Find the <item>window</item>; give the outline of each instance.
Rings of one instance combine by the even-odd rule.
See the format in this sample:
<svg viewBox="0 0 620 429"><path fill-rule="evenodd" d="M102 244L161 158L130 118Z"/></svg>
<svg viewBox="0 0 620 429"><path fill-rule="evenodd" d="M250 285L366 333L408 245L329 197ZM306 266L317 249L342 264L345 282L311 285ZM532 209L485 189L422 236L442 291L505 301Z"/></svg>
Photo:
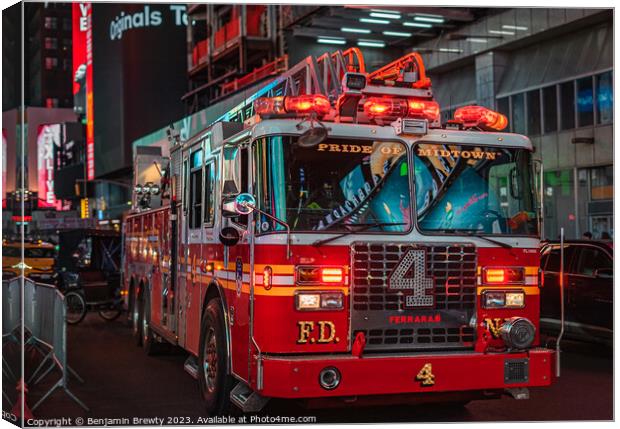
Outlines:
<svg viewBox="0 0 620 429"><path fill-rule="evenodd" d="M509 99L509 97L505 97L497 100L497 111L502 114L506 116L506 118L510 118Z"/></svg>
<svg viewBox="0 0 620 429"><path fill-rule="evenodd" d="M45 17L44 25L45 29L49 29L53 30L57 29L58 23L58 21L56 17L51 17L47 16L49 17Z"/></svg>
<svg viewBox="0 0 620 429"><path fill-rule="evenodd" d="M187 214L188 210L189 192L189 164L187 159L185 159L183 165L183 174L184 179L183 188L184 192L183 201L183 211L186 216Z"/></svg>
<svg viewBox="0 0 620 429"><path fill-rule="evenodd" d="M613 199L613 166L607 166L603 167L599 167L590 169L591 175L591 187L590 191L592 200L609 200Z"/></svg>
<svg viewBox="0 0 620 429"><path fill-rule="evenodd" d="M422 143L415 146L414 166L416 193L416 207L419 228L423 232L448 234L479 233L490 235L538 235L538 221L534 203L534 186L531 155L528 150L478 146L469 146L453 144L437 145Z"/></svg>
<svg viewBox="0 0 620 429"><path fill-rule="evenodd" d="M205 206L204 215L204 220L205 224L212 226L214 218L214 196L215 174L215 162L210 160L205 166L205 195L204 202Z"/></svg>
<svg viewBox="0 0 620 429"><path fill-rule="evenodd" d="M592 77L588 77L577 80L577 106L578 126L580 127L593 125L594 118L593 95L593 86Z"/></svg>
<svg viewBox="0 0 620 429"><path fill-rule="evenodd" d="M202 167L203 153L201 148L191 153L190 166L190 172L189 189L190 197L189 220L189 228L192 229L199 228L201 220L202 200Z"/></svg>
<svg viewBox="0 0 620 429"><path fill-rule="evenodd" d="M555 85L542 89L543 99L543 111L544 129L544 133L549 133L557 131L557 90Z"/></svg>
<svg viewBox="0 0 620 429"><path fill-rule="evenodd" d="M56 69L58 66L58 58L54 57L45 57L45 68L48 70Z"/></svg>
<svg viewBox="0 0 620 429"><path fill-rule="evenodd" d="M66 31L71 31L72 29L72 22L71 18L66 18L65 16L62 21L63 30Z"/></svg>
<svg viewBox="0 0 620 429"><path fill-rule="evenodd" d="M599 270L604 270L607 272L611 272L613 265L611 260L607 254L603 250L588 246L581 248L577 266L576 273L588 276L594 276L595 272Z"/></svg>
<svg viewBox="0 0 620 429"><path fill-rule="evenodd" d="M52 49L57 49L58 47L58 39L53 37L45 37L44 43L45 47L45 49L51 50Z"/></svg>
<svg viewBox="0 0 620 429"><path fill-rule="evenodd" d="M527 123L528 135L539 135L541 132L541 121L540 98L540 90L534 90L527 93Z"/></svg>
<svg viewBox="0 0 620 429"><path fill-rule="evenodd" d="M248 149L243 147L240 151L240 166L241 186L240 193L248 192L249 188L248 156ZM249 217L248 215L241 215L231 219L236 223L247 228Z"/></svg>
<svg viewBox="0 0 620 429"><path fill-rule="evenodd" d="M560 246L552 246L546 249L541 259L541 265L545 272L560 272ZM569 271L569 261L571 261L575 248L569 245L565 245L564 264L565 273Z"/></svg>
<svg viewBox="0 0 620 429"><path fill-rule="evenodd" d="M566 82L560 85L560 119L561 117L560 130L566 130L575 128L575 106L574 85L574 81Z"/></svg>
<svg viewBox="0 0 620 429"><path fill-rule="evenodd" d="M604 73L596 76L596 86L597 120L597 124L608 124L613 122L613 96L612 75L611 71Z"/></svg>
<svg viewBox="0 0 620 429"><path fill-rule="evenodd" d="M564 170L552 171L545 170L544 175L544 188L545 230L544 236L548 239L559 239L560 231L563 227L568 237L573 238L572 235L575 230L575 188L574 173L573 169L562 169Z"/></svg>
<svg viewBox="0 0 620 429"><path fill-rule="evenodd" d="M525 94L521 93L512 96L512 132L519 134L526 134L525 109Z"/></svg>
<svg viewBox="0 0 620 429"><path fill-rule="evenodd" d="M288 223L292 231L308 231L327 230L331 232L366 231L370 232L395 233L408 231L411 224L411 209L409 177L410 171L406 146L399 142L328 138L315 147L304 147L297 144L295 137L274 135L259 140L254 147L254 157L256 168L256 185L254 189L259 207L264 211ZM256 224L260 234L283 230L282 226L262 214Z"/></svg>

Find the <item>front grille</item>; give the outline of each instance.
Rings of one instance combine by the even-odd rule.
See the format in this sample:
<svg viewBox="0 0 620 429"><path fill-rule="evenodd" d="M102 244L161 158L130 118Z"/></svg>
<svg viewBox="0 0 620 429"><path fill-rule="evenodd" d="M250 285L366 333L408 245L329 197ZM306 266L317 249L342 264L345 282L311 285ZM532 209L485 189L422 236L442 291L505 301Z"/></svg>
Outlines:
<svg viewBox="0 0 620 429"><path fill-rule="evenodd" d="M352 287L351 300L353 337L359 332L364 332L367 342L367 349L436 349L472 347L474 339L474 329L468 326L475 309L476 295L476 248L470 244L413 245L406 243L354 243L352 249ZM389 278L409 250L424 250L427 264L423 268L427 277L432 278L431 290L427 293L433 296L433 305L425 307L406 307L407 297L414 292L410 289L397 289L388 287Z"/></svg>

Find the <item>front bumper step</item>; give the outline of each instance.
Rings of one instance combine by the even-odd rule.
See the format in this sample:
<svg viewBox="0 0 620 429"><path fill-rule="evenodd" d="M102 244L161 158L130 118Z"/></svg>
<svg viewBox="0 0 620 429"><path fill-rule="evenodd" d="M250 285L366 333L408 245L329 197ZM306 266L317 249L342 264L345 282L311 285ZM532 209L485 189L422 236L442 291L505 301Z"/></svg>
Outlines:
<svg viewBox="0 0 620 429"><path fill-rule="evenodd" d="M537 348L525 352L505 353L491 353L461 352L449 354L441 353L418 355L373 355L367 354L360 358L349 355L279 356L263 356L263 389L259 390L262 396L286 398L312 398L332 396L382 395L416 393L455 392L513 389L551 385L555 377L555 351ZM321 371L328 367L336 368L341 375L339 386L330 390L323 389L318 381Z"/></svg>

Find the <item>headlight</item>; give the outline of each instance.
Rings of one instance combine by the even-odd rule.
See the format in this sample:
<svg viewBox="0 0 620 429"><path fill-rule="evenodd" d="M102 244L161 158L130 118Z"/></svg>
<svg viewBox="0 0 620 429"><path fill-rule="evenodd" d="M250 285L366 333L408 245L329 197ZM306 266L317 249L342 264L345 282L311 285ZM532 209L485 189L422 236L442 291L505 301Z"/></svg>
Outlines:
<svg viewBox="0 0 620 429"><path fill-rule="evenodd" d="M488 309L505 308L523 308L525 305L525 294L521 291L499 291L487 290L483 292L482 299L483 307Z"/></svg>
<svg viewBox="0 0 620 429"><path fill-rule="evenodd" d="M320 308L320 294L316 293L298 293L297 296L297 310L315 310Z"/></svg>
<svg viewBox="0 0 620 429"><path fill-rule="evenodd" d="M343 308L344 300L344 296L342 292L329 292L326 291L322 292L298 292L296 295L296 309L301 311L308 310L339 310Z"/></svg>
<svg viewBox="0 0 620 429"><path fill-rule="evenodd" d="M505 303L506 308L523 308L525 305L525 294L522 292L506 292Z"/></svg>

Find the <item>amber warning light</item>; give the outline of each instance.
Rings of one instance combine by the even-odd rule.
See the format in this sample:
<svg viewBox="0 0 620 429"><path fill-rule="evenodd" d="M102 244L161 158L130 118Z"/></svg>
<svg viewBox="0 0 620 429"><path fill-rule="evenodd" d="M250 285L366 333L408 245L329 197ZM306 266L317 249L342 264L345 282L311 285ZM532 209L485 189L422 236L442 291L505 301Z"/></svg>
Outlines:
<svg viewBox="0 0 620 429"><path fill-rule="evenodd" d="M261 116L277 116L289 114L293 114L304 115L314 113L319 117L323 117L329 113L331 108L331 104L326 96L319 94L312 95L290 96L266 97L258 98L254 103L255 113Z"/></svg>
<svg viewBox="0 0 620 429"><path fill-rule="evenodd" d="M501 131L507 127L508 123L506 116L482 106L467 106L456 109L454 116L455 121L462 123L467 128L478 128L497 131Z"/></svg>

